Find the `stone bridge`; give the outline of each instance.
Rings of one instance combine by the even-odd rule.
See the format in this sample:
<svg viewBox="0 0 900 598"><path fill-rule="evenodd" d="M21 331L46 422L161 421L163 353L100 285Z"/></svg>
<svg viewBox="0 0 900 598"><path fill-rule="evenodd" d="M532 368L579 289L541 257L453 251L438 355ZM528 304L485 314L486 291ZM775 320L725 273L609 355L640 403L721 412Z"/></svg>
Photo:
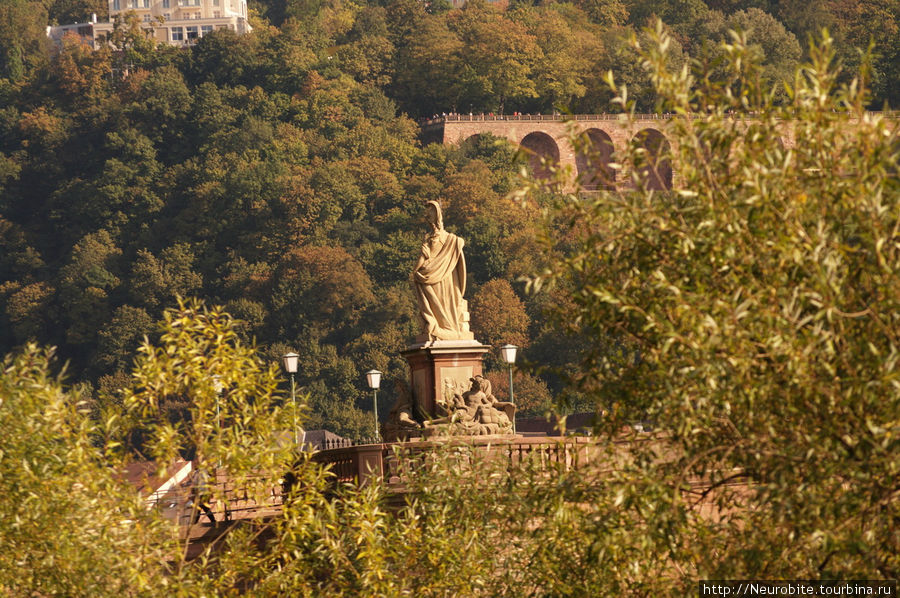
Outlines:
<svg viewBox="0 0 900 598"><path fill-rule="evenodd" d="M572 167L580 176L585 189L614 188L629 184L609 166L614 152L623 152L629 143L636 142L647 150L648 165L644 168L649 188L659 190L672 189L673 169L666 155L671 143L666 133L669 126L669 116L657 114L638 114L630 121L618 114L574 115L460 115L452 114L422 122L422 137L424 141L448 144L463 143L481 133L489 133L497 137L505 138L526 151L534 171L539 174L547 174L541 159ZM596 154L592 160L576 152L569 142L567 133L572 120L577 130L586 133ZM785 123L783 134L772 142L789 148L794 142L791 127ZM898 113L885 114L895 119ZM753 118L745 119L748 124L753 123Z"/></svg>

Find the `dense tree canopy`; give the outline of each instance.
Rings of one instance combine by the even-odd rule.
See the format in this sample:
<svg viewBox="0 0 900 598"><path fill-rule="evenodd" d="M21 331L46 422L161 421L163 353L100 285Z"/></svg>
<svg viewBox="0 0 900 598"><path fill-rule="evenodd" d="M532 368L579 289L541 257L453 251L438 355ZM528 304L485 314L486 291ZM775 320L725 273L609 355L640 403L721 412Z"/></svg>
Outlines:
<svg viewBox="0 0 900 598"><path fill-rule="evenodd" d="M51 50L43 27L97 9L95 2L10 0L0 3L0 352L6 353L0 373L0 545L0 594L217 595L248 587L265 594L347 595L688 595L699 578L896 578L900 569L897 529L898 199L896 130L864 109L900 102L898 0L784 2L716 0L610 0L449 4L401 0L367 4L336 0L259 1L253 7L253 34L211 33L190 48L154 47L130 16L120 20L111 46L92 51L70 38ZM656 429L663 444L641 442L617 470L530 478L528 468L468 475L443 458L410 485L420 499L396 517L384 514L377 485L329 500L322 471L288 453L278 439L294 416L275 363L290 349L303 355L297 382L310 410L304 424L362 438L372 429L362 372L374 366L396 380L408 377L399 351L419 327L408 279L425 227L422 203L436 199L445 205L447 228L466 238L473 326L483 341L519 344L540 375L516 374L517 399L525 412L591 407L603 413L596 431L612 452L625 429ZM413 118L444 112L625 111L635 108L698 117L673 120L672 161L682 180L674 193L651 192L641 174L646 152L632 146L616 159L633 191L581 193L537 180L511 201L518 164L511 148L485 135L457 147L420 144ZM263 470L274 479L290 468L303 480L263 544L252 532L234 534L217 559L185 563L174 531L152 516L115 474L131 455L125 446L160 462L185 449L226 463L232 476ZM715 483L719 519L699 516L685 480ZM832 27L833 45L803 50L821 24ZM785 148L771 141L787 121L801 143ZM525 295L520 277L538 272L542 293ZM508 392L503 369L487 372L500 396ZM227 312L183 301L186 295L226 306ZM784 85L803 56L814 62ZM753 128L731 116L755 111ZM641 28L657 16L665 21L650 32ZM875 40L870 58L856 52Z"/></svg>
<svg viewBox="0 0 900 598"><path fill-rule="evenodd" d="M109 46L93 51L70 37L53 49L43 33L48 23L82 20L104 8L86 0L11 0L0 5L0 350L4 353L31 340L56 346L72 377L99 386L130 370L130 352L177 297L197 296L226 306L243 320L239 330L275 359L283 348L309 347L305 362L314 405L343 404L354 422L369 405L360 375L375 363L393 378L407 375L395 352L417 331L406 285L424 227L421 205L436 198L444 204L448 227L467 239L471 293L476 309L500 289L517 296L516 313L507 324L475 316L493 345L517 338L533 361L562 367L576 344L561 343L540 314L545 299L526 296L518 278L534 271L535 208L522 209L503 197L512 189L518 167L512 150L485 135L460 147L421 146L413 118L444 112L601 112L619 109L603 77L612 68L640 111L657 109L659 96L630 39L650 40L641 29L653 16L662 17L672 37L667 50L670 70L699 63L720 76L728 28L744 29L762 80L768 85L789 77L817 23L833 26L838 54L851 65L859 60L852 47L866 45L873 29L876 43L870 105L878 107L898 90L897 3L814 2L803 5L656 0L492 3L474 0L461 9L409 0L367 4L343 1L251 1L253 32L242 37L226 30L207 35L191 48L155 47L132 14L119 18ZM563 387L549 372L545 380L556 393ZM780 90L775 101L787 102L790 94ZM352 426L337 431L358 435Z"/></svg>
<svg viewBox="0 0 900 598"><path fill-rule="evenodd" d="M598 433L612 439L637 422L665 444L633 443L632 460L621 466L616 501L645 527L623 550L637 566L635 576L619 588L624 593L637 580L648 595L670 594L666 572L676 562L683 578L849 578L867 575L893 579L898 569L897 433L900 295L900 181L897 176L898 132L895 120L864 112L868 99L862 79L841 87L831 40L826 38L786 92L789 100L781 105L766 78L752 38L738 35L722 50L734 78L726 86L702 68L674 73L666 68L668 36L660 25L644 55L666 109L680 116L672 120L677 147L670 152L681 181L674 192L662 194L646 188L640 147L621 154L621 166L634 182L635 192L583 194L576 184L555 199L545 236L549 267L531 282L534 287L553 286L571 299L553 306L554 320L585 343L582 359L570 380L602 407ZM690 479L707 479L713 487L691 498L674 490ZM712 496L721 518L704 518L691 508ZM760 118L751 128L731 115L749 108ZM773 142L785 129L791 122L792 148ZM542 197L547 181L537 181L523 197Z"/></svg>

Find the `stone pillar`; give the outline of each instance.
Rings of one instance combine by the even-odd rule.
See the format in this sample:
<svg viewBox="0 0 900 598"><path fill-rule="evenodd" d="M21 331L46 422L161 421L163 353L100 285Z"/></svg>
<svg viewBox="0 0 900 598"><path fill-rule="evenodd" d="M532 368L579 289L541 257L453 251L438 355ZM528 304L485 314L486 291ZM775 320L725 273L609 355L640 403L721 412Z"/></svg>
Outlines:
<svg viewBox="0 0 900 598"><path fill-rule="evenodd" d="M447 400L451 397L454 390L469 388L471 378L482 373L482 356L491 348L474 340L462 340L442 341L438 340L411 345L401 353L407 360L410 366L411 375L410 386L412 390L414 414L417 419L430 418L435 417L435 404L440 399Z"/></svg>
<svg viewBox="0 0 900 598"><path fill-rule="evenodd" d="M354 454L354 461L356 465L356 476L362 486L373 480L378 480L382 478L384 473L383 458L383 444L371 444L352 447Z"/></svg>

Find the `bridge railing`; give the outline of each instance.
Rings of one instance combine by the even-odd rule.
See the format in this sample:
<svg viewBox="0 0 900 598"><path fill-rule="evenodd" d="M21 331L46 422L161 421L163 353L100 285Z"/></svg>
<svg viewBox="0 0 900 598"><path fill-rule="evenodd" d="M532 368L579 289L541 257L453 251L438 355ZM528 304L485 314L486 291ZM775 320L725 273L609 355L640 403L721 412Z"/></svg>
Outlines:
<svg viewBox="0 0 900 598"><path fill-rule="evenodd" d="M209 505L217 521L253 518L267 512L277 511L282 503L282 490L280 486L262 486L262 491L254 486L262 482L263 478L250 478L241 487L236 486L224 469L217 469L209 486L209 494L213 497ZM145 498L148 508L156 509L163 517L182 526L190 525L193 517L202 522L208 521L206 514L202 510L195 512L194 501L196 497L189 482L165 490L152 493Z"/></svg>
<svg viewBox="0 0 900 598"><path fill-rule="evenodd" d="M429 457L439 454L441 448L446 447L475 450L479 455L502 460L511 466L530 461L538 466L576 468L596 458L598 449L593 439L587 437L489 438L472 437L464 439L451 439L436 441L415 441L393 444L372 444L319 451L313 455L313 460L321 464L330 466L337 483L364 483L376 477L391 485L402 484L409 474L427 466Z"/></svg>
<svg viewBox="0 0 900 598"><path fill-rule="evenodd" d="M505 114L501 115L489 114L458 114L454 113L427 119L421 119L420 123L423 128L444 125L445 123L458 122L520 121L528 122L537 121L561 122L566 121L614 121L626 118L627 115L620 113L584 114L567 115L561 114ZM630 116L634 120L642 121L653 120L665 120L679 116L671 113L638 113ZM885 118L895 119L900 118L900 111L871 111L867 114L879 115ZM732 113L731 117L737 119L755 119L759 116L751 113Z"/></svg>
<svg viewBox="0 0 900 598"><path fill-rule="evenodd" d="M628 452L627 447L637 442L661 443L660 437L649 434L641 438L629 437L615 441L612 446L590 437L478 437L383 444L378 443L347 446L317 451L310 458L315 462L330 467L335 483L365 484L377 479L383 481L399 501L408 489L408 483L416 473L430 468L438 460L452 459L454 467L476 467L478 463L489 462L495 466L508 469L527 464L530 470L549 474L563 470L578 470L589 464L600 467L595 471L602 473L614 470ZM255 518L275 515L280 512L283 500L283 488L281 484L266 487L261 477L248 480L246 486L236 487L223 469L217 469L210 507L217 521ZM155 508L165 517L185 527L189 526L194 518L202 523L208 521L205 513L196 511L192 489L187 483L147 497L148 507ZM689 480L691 488L702 488L709 480Z"/></svg>
<svg viewBox="0 0 900 598"><path fill-rule="evenodd" d="M519 114L505 115L483 114L450 114L434 118L420 120L420 124L424 127L443 124L449 122L474 122L497 121L521 121L525 122L538 121L561 122L569 120L583 120L587 121L606 120L619 120L626 115L615 113L607 114L586 114L572 115L550 114ZM668 117L664 114L638 114L633 116L639 120L656 120Z"/></svg>

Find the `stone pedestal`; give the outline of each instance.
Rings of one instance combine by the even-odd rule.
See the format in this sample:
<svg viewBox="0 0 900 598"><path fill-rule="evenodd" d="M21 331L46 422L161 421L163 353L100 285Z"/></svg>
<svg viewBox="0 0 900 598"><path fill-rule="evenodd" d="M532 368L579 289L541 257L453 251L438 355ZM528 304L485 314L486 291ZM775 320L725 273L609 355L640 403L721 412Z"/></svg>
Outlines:
<svg viewBox="0 0 900 598"><path fill-rule="evenodd" d="M454 391L461 389L468 389L471 377L482 374L482 356L491 348L474 340L455 340L451 341L435 341L413 344L400 353L408 360L411 372L411 386L415 416L419 421L435 417L435 404L441 399L446 400L452 397Z"/></svg>

